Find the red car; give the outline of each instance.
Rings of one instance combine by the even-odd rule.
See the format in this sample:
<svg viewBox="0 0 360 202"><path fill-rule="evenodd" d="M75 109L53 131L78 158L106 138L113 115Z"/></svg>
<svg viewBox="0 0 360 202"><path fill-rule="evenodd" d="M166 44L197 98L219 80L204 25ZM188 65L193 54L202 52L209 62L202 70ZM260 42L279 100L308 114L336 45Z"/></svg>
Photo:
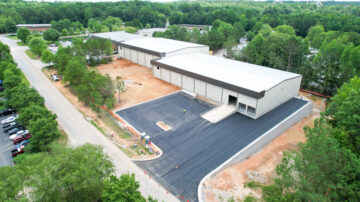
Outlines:
<svg viewBox="0 0 360 202"><path fill-rule="evenodd" d="M17 136L14 140L13 138L13 144L15 144L19 143L24 140L30 139L32 137L31 134L27 134L25 135L21 135Z"/></svg>
<svg viewBox="0 0 360 202"><path fill-rule="evenodd" d="M15 149L11 151L12 155L12 157L16 157L16 156L25 152L23 148L18 148L16 149Z"/></svg>

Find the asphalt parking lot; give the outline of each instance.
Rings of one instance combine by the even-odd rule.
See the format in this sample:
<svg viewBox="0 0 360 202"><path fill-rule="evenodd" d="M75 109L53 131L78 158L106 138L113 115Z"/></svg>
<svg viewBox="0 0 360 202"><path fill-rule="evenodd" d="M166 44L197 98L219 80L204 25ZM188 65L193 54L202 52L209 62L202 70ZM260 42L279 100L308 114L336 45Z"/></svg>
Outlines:
<svg viewBox="0 0 360 202"><path fill-rule="evenodd" d="M163 121L174 129L178 128L187 123L199 118L199 115L204 113L210 110L215 106L202 100L196 99L185 93L180 91L160 98L155 100L138 105L122 110L115 112L133 126L140 132L144 132L152 138L165 132L161 128L156 125L156 122ZM186 111L184 114L184 108Z"/></svg>
<svg viewBox="0 0 360 202"><path fill-rule="evenodd" d="M13 150L15 147L11 140L10 141L9 136L8 134L3 132L1 122L0 125L0 167L3 166L8 166L12 165L12 161L11 150ZM10 116L13 116L11 115L7 115L9 116L2 117L1 116L0 121Z"/></svg>
<svg viewBox="0 0 360 202"><path fill-rule="evenodd" d="M267 114L256 120L247 117L238 113L216 124L212 124L200 117L200 114L205 112L212 108L213 106L180 93L177 93L172 95L116 112L119 115L141 132L145 132L151 136L151 141L163 150L163 154L160 158L149 161L137 162L135 163L148 172L168 190L175 195L184 196L184 200L197 201L197 187L202 178L251 142L307 103L306 101L296 99L292 99L273 110ZM154 124L159 120L163 120L174 128L166 132L163 131ZM186 108L185 116L182 111L182 107Z"/></svg>

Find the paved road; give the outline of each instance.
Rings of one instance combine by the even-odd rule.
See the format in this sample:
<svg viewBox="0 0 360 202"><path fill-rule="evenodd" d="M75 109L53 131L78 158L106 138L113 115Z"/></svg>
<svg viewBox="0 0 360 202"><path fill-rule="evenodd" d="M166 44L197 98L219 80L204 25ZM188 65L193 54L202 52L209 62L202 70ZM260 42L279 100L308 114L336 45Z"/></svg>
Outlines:
<svg viewBox="0 0 360 202"><path fill-rule="evenodd" d="M222 121L216 124L212 124L199 116L208 110L210 106L180 93L176 93L166 97L116 112L141 132L145 132L151 136L151 140L165 153L159 158L154 160L137 162L137 164L153 175L161 183L174 194L184 196L186 200L197 201L197 189L200 182L206 175L239 151L294 112L306 104L308 102L294 98L283 104L261 117L255 120L243 115L237 113ZM166 132L159 130L155 123L161 120L172 126L172 130ZM186 113L181 112L184 107L186 109Z"/></svg>
<svg viewBox="0 0 360 202"><path fill-rule="evenodd" d="M50 80L42 73L41 68L46 65L40 62L32 60L25 54L26 47L17 46L15 41L8 38L3 35L0 35L0 40L11 48L11 52L15 61L22 70L34 88L36 88L45 99L45 102L48 108L57 114L59 123L60 123L69 136L70 143L74 146L81 145L87 143L101 145L106 153L111 157L116 168L116 174L131 173L135 173L138 181L140 181L140 191L146 196L150 195L157 199L160 201L178 201L172 194L167 194L165 189L159 186L157 182L145 175L142 170L138 167L120 150L105 137L90 123L82 115L52 84Z"/></svg>
<svg viewBox="0 0 360 202"><path fill-rule="evenodd" d="M2 129L0 129L0 167L3 166L8 166L12 165L12 161L11 150L15 149L15 146L10 139L8 133L4 133ZM4 119L13 115L14 114L3 117L0 118L0 121ZM2 128L2 126L0 123L0 127Z"/></svg>

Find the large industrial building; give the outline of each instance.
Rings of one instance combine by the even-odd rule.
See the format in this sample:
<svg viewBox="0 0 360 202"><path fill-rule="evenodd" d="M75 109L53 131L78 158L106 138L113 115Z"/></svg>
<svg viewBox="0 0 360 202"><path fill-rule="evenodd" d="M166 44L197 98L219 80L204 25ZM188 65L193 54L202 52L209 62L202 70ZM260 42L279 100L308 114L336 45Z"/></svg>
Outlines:
<svg viewBox="0 0 360 202"><path fill-rule="evenodd" d="M151 61L154 76L158 78L183 88L183 89L225 105L233 105L238 112L255 119L261 116L297 95L299 90L302 77L298 74L288 72L247 63L203 54L198 54L183 54Z"/></svg>
<svg viewBox="0 0 360 202"><path fill-rule="evenodd" d="M139 38L137 39L124 41L119 43L119 48L118 52L120 57L131 61L138 64L151 68L151 60L165 57L183 54L192 53L200 53L209 54L209 46L192 43L174 40L162 38Z"/></svg>
<svg viewBox="0 0 360 202"><path fill-rule="evenodd" d="M136 34L131 34L123 32L110 32L108 33L93 34L94 37L107 38L112 40L118 49L118 57L123 58L147 67L152 68L154 76L168 82L180 87L195 94L220 103L228 108L220 108L202 117L214 123L225 118L233 113L238 112L250 117L256 119L297 95L299 90L302 77L298 74L293 73L242 62L209 55L209 46L162 38L149 38Z"/></svg>

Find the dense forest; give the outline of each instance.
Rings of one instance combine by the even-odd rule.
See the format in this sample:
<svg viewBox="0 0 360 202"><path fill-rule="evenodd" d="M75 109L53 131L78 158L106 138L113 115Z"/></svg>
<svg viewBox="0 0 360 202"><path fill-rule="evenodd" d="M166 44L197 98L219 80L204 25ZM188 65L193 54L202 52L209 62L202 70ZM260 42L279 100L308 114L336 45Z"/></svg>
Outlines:
<svg viewBox="0 0 360 202"><path fill-rule="evenodd" d="M166 32L153 34L157 37L163 37L210 45L211 50L215 51L222 48L227 49L227 57L243 61L299 73L303 75L302 88L322 93L328 95L334 95L337 89L346 81L360 73L358 58L360 57L360 4L352 3L340 3L328 2L321 6L314 3L288 3L276 4L269 2L247 2L225 1L227 3L197 2L156 3L140 1L135 1L104 3L64 3L60 2L50 3L25 2L19 1L13 2L0 2L0 32L16 32L16 24L23 23L50 23L62 35L68 35L84 33L86 29L92 32L100 32L124 30L133 34L137 29L155 27L165 27L167 20L171 25ZM177 24L203 24L211 26L210 30L202 32L196 29L191 31L178 27ZM240 38L245 38L249 42L247 47L240 51L233 51Z"/></svg>
<svg viewBox="0 0 360 202"><path fill-rule="evenodd" d="M249 182L246 186L262 190L262 201L359 201L360 197L360 77L360 4L328 2L321 6L313 3L300 3L246 2L205 0L200 2L154 3L139 1L133 1L106 3L43 3L16 1L4 1L0 3L0 33L17 33L18 38L47 63L53 62L55 68L71 86L80 99L95 110L103 105L112 106L114 101L114 88L109 77L87 69L86 55L90 55L88 64L95 65L108 62L112 52L110 40L85 40L78 38L73 40L73 47L60 48L54 56L46 48L45 43L40 36L25 29L16 30L16 24L25 23L51 23L53 28L43 34L43 38L50 41L57 41L60 36L92 32L102 32L122 30L133 33L142 28L165 27L167 20L170 24L166 32L155 32L153 37L161 37L206 44L214 51L225 48L227 57L238 60L303 74L302 87L308 89L332 96L327 108L315 122L313 127L305 127L307 140L299 145L299 150L285 153L283 161L276 168L277 175L269 186ZM132 175L124 175L119 178L113 176L113 166L106 155L97 147L87 145L77 148L66 148L53 142L59 137L55 115L44 107L44 100L37 92L21 82L21 73L13 61L8 47L0 43L0 79L5 79L5 96L9 101L8 105L18 110L20 114L19 118L31 131L35 131L28 154L14 160L17 166L0 168L0 199L3 201L27 199L24 188L33 190L30 197L36 201L92 201L96 200L109 201L146 201L138 191L139 184ZM182 28L177 24L208 24L210 29L204 30ZM234 49L241 39L245 39L248 43L242 50ZM83 174L74 178L68 170ZM58 175L49 175L49 170L57 170ZM249 195L244 201L258 201ZM90 154L84 156L84 149ZM56 190L64 190L62 194Z"/></svg>

